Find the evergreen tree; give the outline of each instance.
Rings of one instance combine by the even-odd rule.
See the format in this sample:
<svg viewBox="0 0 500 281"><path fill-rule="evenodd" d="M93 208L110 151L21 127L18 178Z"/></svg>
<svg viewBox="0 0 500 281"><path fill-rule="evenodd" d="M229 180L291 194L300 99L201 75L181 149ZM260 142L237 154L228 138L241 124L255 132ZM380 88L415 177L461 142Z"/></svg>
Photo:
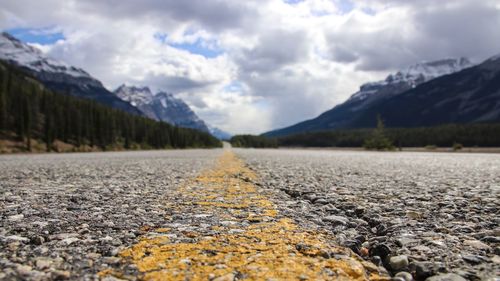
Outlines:
<svg viewBox="0 0 500 281"><path fill-rule="evenodd" d="M26 147L28 151L31 151L31 126L32 120L31 109L31 105L28 99L24 97L24 104L23 108L24 114L23 119L25 123L23 127L25 131L24 134L26 137Z"/></svg>
<svg viewBox="0 0 500 281"><path fill-rule="evenodd" d="M7 125L7 77L8 73L4 71L0 71L0 130L5 130Z"/></svg>
<svg viewBox="0 0 500 281"><path fill-rule="evenodd" d="M385 135L384 128L384 124L382 119L380 115L377 115L377 126L375 130L373 132L372 137L366 140L363 146L367 149L386 150L390 150L394 149L394 147L392 143Z"/></svg>

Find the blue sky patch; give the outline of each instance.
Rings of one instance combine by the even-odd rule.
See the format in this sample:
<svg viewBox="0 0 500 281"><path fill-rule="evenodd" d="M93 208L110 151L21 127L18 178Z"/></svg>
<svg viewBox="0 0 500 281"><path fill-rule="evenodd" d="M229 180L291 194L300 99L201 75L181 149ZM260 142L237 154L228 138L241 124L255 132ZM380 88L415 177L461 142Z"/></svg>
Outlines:
<svg viewBox="0 0 500 281"><path fill-rule="evenodd" d="M168 43L167 41L168 35L163 33L158 33L154 35L155 39L163 43L175 48L187 51L193 54L201 55L207 58L214 58L224 53L221 49L209 47L207 45L202 39L198 39L193 43Z"/></svg>
<svg viewBox="0 0 500 281"><path fill-rule="evenodd" d="M283 0L284 2L288 4L293 4L291 5L299 3L305 1L303 0Z"/></svg>
<svg viewBox="0 0 500 281"><path fill-rule="evenodd" d="M227 85L222 89L226 92L241 92L242 88L242 86L241 82L237 81L233 81L229 84Z"/></svg>
<svg viewBox="0 0 500 281"><path fill-rule="evenodd" d="M50 28L17 28L13 29L5 30L15 37L24 42L31 43L37 43L43 45L48 45L56 43L59 40L64 40L65 38L62 32L54 32L54 29Z"/></svg>
<svg viewBox="0 0 500 281"><path fill-rule="evenodd" d="M175 48L185 50L193 54L196 54L201 55L207 58L214 58L224 53L220 50L208 48L204 45L200 39L199 38L196 42L192 43L186 43L178 44L170 43L169 45Z"/></svg>
<svg viewBox="0 0 500 281"><path fill-rule="evenodd" d="M350 0L341 0L337 3L339 3L341 12L345 14L350 12L354 9L354 5L352 1Z"/></svg>
<svg viewBox="0 0 500 281"><path fill-rule="evenodd" d="M156 33L155 35L154 33L154 38L159 41L163 43L165 43L166 40L168 36L166 35L168 34L160 33Z"/></svg>
<svg viewBox="0 0 500 281"><path fill-rule="evenodd" d="M372 16L376 14L376 11L370 8L362 8L362 10L364 13Z"/></svg>

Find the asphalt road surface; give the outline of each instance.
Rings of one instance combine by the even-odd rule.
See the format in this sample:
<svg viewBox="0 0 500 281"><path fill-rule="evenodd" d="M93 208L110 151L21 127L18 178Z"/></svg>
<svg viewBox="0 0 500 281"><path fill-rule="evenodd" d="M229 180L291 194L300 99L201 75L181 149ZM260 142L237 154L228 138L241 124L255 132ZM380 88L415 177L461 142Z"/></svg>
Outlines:
<svg viewBox="0 0 500 281"><path fill-rule="evenodd" d="M0 280L131 280L138 279L161 280L381 280L392 278L399 280L494 280L500 276L500 155L484 154L369 152L294 150L213 149L206 150L123 152L76 154L14 155L0 157Z"/></svg>

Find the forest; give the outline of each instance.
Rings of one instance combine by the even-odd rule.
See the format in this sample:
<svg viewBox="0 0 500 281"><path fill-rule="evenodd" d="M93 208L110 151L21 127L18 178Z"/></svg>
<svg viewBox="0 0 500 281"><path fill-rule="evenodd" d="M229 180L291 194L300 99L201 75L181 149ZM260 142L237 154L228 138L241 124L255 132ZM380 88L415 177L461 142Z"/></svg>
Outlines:
<svg viewBox="0 0 500 281"><path fill-rule="evenodd" d="M104 106L91 100L78 98L48 90L38 81L23 71L4 62L0 62L0 152L7 143L17 143L20 151L44 150L49 151L61 151L62 146L69 148L73 151L140 149L193 148L200 148L221 147L220 141L207 133L191 129L177 127L166 123L131 114Z"/></svg>
<svg viewBox="0 0 500 281"><path fill-rule="evenodd" d="M236 135L236 136L231 137L230 142L233 147L242 147L265 148L276 148L278 147L278 143L276 139L272 138L268 138L263 136L249 135Z"/></svg>
<svg viewBox="0 0 500 281"><path fill-rule="evenodd" d="M396 147L451 147L458 144L468 147L500 147L500 124L492 123L494 124L450 124L432 127L406 128L387 128L383 129L383 135ZM370 128L366 129L359 129L327 131L312 132L282 137L278 139L278 145L283 146L325 147L360 147L365 146L367 140L373 137L374 132L380 133L377 128Z"/></svg>
<svg viewBox="0 0 500 281"><path fill-rule="evenodd" d="M363 147L367 149L386 150L394 149L398 147L425 147L429 148L438 147L448 147L453 148L465 146L466 147L500 147L500 124L495 123L489 124L450 124L432 127L406 128L385 128L379 120L379 125L375 128L310 132L276 138L271 138L263 136L247 135L240 135L234 136L231 140L231 144L236 147L270 148L281 147Z"/></svg>

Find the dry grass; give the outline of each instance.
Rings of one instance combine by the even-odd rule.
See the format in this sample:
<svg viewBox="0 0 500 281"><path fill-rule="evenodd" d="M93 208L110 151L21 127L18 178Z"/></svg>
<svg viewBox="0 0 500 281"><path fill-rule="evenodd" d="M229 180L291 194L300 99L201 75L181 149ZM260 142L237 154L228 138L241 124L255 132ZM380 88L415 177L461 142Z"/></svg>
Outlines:
<svg viewBox="0 0 500 281"><path fill-rule="evenodd" d="M35 139L31 139L31 151L28 150L26 144L26 140L22 141L13 133L7 132L0 132L0 154L28 153L47 153L47 148L45 142ZM64 153L69 152L94 152L103 151L99 147L86 145L76 146L72 144L64 142L60 140L57 140L52 143L51 148L52 152ZM113 147L108 150L124 150L117 147Z"/></svg>

